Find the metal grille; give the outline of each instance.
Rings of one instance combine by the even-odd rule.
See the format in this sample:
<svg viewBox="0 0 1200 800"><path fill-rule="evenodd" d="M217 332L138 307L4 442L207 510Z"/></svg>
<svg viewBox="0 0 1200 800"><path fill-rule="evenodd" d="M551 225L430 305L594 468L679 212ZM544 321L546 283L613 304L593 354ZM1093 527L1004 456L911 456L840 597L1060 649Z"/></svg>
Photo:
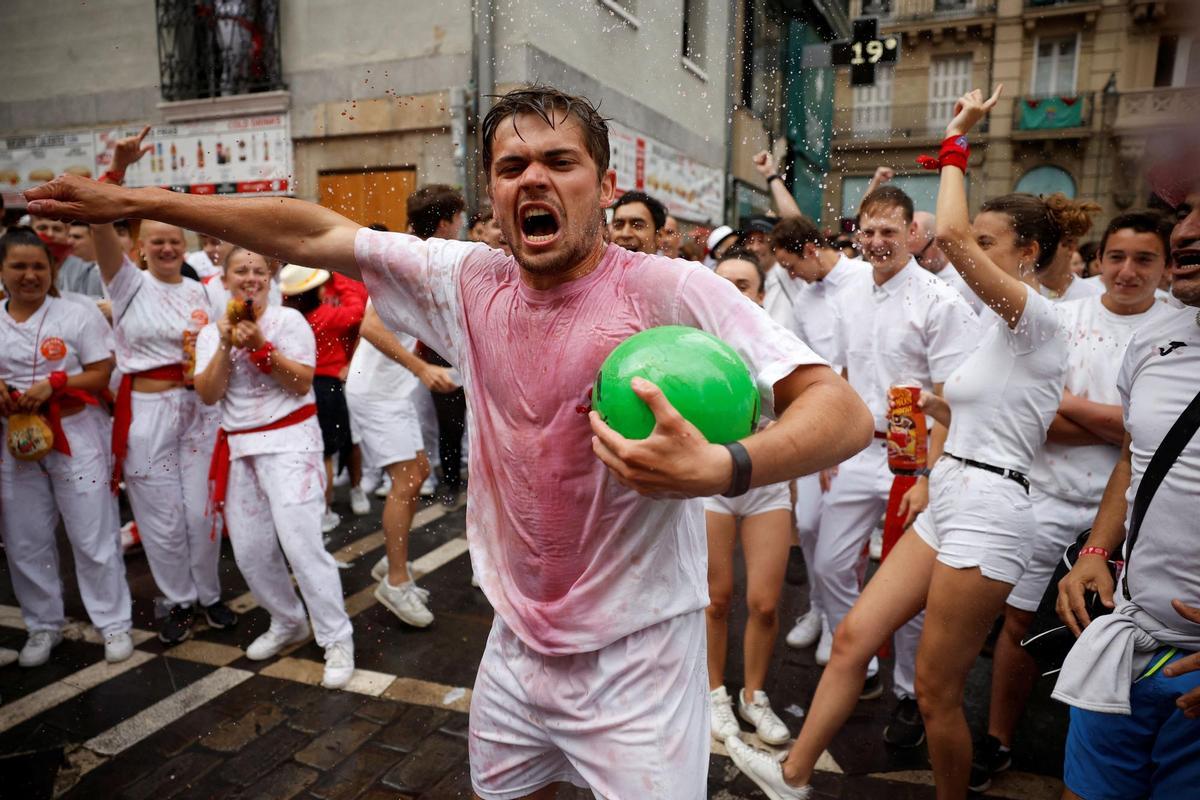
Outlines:
<svg viewBox="0 0 1200 800"><path fill-rule="evenodd" d="M161 90L164 100L173 101L228 96L283 89L280 53L279 0L156 0L156 7Z"/></svg>

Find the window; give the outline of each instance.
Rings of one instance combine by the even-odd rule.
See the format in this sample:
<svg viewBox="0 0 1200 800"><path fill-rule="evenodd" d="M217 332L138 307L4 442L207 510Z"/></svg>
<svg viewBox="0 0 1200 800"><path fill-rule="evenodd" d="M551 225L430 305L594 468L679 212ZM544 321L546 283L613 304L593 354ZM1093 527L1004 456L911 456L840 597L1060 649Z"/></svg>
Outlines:
<svg viewBox="0 0 1200 800"><path fill-rule="evenodd" d="M886 17L891 16L893 3L892 0L861 0L861 16L871 16Z"/></svg>
<svg viewBox="0 0 1200 800"><path fill-rule="evenodd" d="M876 66L874 86L853 86L854 109L852 127L855 135L888 133L891 128L892 106L893 66Z"/></svg>
<svg viewBox="0 0 1200 800"><path fill-rule="evenodd" d="M943 129L952 118L956 100L971 89L971 76L972 58L970 54L934 58L931 65L929 89L928 128L932 130Z"/></svg>
<svg viewBox="0 0 1200 800"><path fill-rule="evenodd" d="M704 69L706 65L705 45L707 33L707 0L684 0L682 40L682 57L699 69Z"/></svg>
<svg viewBox="0 0 1200 800"><path fill-rule="evenodd" d="M1156 65L1154 87L1200 86L1200 42L1190 36L1165 35L1160 37Z"/></svg>
<svg viewBox="0 0 1200 800"><path fill-rule="evenodd" d="M279 0L156 0L156 8L161 89L164 100L174 101L227 96L283 89L280 55Z"/></svg>
<svg viewBox="0 0 1200 800"><path fill-rule="evenodd" d="M1053 96L1074 95L1076 87L1077 36L1063 38L1039 39L1035 42L1033 85L1033 94L1040 97Z"/></svg>
<svg viewBox="0 0 1200 800"><path fill-rule="evenodd" d="M1058 167L1049 165L1042 165L1029 170L1024 174L1016 184L1015 191L1040 195L1049 195L1056 192L1060 192L1073 199L1076 194L1076 184L1070 173Z"/></svg>
<svg viewBox="0 0 1200 800"><path fill-rule="evenodd" d="M951 12L973 10L975 4L975 0L935 0L934 9L937 12Z"/></svg>
<svg viewBox="0 0 1200 800"><path fill-rule="evenodd" d="M746 0L743 7L743 35L741 85L741 105L762 121L767 130L778 134L782 132L782 60L784 29L780 20L764 0Z"/></svg>

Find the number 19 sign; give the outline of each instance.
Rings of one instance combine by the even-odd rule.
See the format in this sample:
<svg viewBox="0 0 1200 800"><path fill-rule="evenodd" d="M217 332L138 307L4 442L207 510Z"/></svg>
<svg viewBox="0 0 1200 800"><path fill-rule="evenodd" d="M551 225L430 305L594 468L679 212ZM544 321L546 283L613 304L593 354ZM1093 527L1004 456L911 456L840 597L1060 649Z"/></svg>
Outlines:
<svg viewBox="0 0 1200 800"><path fill-rule="evenodd" d="M831 47L831 61L834 66L850 66L852 86L867 86L875 84L875 65L896 63L899 55L900 43L898 37L894 35L879 36L877 18L869 17L853 20L852 39L833 43Z"/></svg>

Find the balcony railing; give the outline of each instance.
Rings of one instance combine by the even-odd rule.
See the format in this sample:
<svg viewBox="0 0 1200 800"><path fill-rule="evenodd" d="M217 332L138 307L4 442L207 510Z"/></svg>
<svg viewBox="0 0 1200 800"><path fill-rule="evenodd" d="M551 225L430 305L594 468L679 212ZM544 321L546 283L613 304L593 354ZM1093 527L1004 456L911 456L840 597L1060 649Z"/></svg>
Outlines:
<svg viewBox="0 0 1200 800"><path fill-rule="evenodd" d="M174 101L237 95L283 89L280 49L279 0L156 0L156 8L161 91L164 100Z"/></svg>
<svg viewBox="0 0 1200 800"><path fill-rule="evenodd" d="M1025 0L1025 6L1029 8L1044 8L1058 6L1066 6L1083 3L1099 4L1099 0Z"/></svg>
<svg viewBox="0 0 1200 800"><path fill-rule="evenodd" d="M877 16L887 22L898 22L934 18L970 17L995 12L996 0L856 0L854 7L856 15Z"/></svg>
<svg viewBox="0 0 1200 800"><path fill-rule="evenodd" d="M833 137L840 140L884 140L889 141L913 138L939 138L944 136L945 129L952 116L955 98L942 101L933 101L921 104L905 104L854 106L835 109L833 123ZM987 117L976 130L986 131Z"/></svg>
<svg viewBox="0 0 1200 800"><path fill-rule="evenodd" d="M1122 92L1118 95L1116 115L1113 127L1118 130L1151 129L1195 124L1195 120L1200 119L1200 87L1165 87L1160 88Z"/></svg>
<svg viewBox="0 0 1200 800"><path fill-rule="evenodd" d="M1090 127L1093 102L1093 96L1090 92L1065 95L1033 96L1021 96L1014 99L1014 130L1025 132L1071 130Z"/></svg>

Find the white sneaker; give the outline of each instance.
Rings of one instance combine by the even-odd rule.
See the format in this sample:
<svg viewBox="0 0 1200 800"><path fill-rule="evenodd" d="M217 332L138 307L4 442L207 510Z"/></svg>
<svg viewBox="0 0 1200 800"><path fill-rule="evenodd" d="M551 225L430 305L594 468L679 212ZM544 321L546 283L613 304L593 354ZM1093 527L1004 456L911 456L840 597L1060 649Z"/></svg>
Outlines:
<svg viewBox="0 0 1200 800"><path fill-rule="evenodd" d="M810 800L812 793L812 786L795 787L788 784L784 779L781 765L774 756L753 747L736 737L730 737L724 742L731 759L741 772L758 786L770 800Z"/></svg>
<svg viewBox="0 0 1200 800"><path fill-rule="evenodd" d="M267 631L256 638L246 649L246 657L252 660L265 660L273 657L288 646L304 641L309 635L308 625L306 624L294 630L281 630L271 627Z"/></svg>
<svg viewBox="0 0 1200 800"><path fill-rule="evenodd" d="M790 739L790 732L780 718L773 712L767 695L761 690L755 690L751 704L746 703L744 689L739 692L738 707L739 715L746 721L755 726L756 733L763 742L770 745L782 745Z"/></svg>
<svg viewBox="0 0 1200 800"><path fill-rule="evenodd" d="M872 531L869 542L869 555L870 559L878 562L882 559L883 541L883 529L877 528Z"/></svg>
<svg viewBox="0 0 1200 800"><path fill-rule="evenodd" d="M388 557L384 555L376 562L371 571L371 577L376 581L382 581L387 577L389 569ZM410 561L405 563L410 579L414 580L420 576L415 571L414 564Z"/></svg>
<svg viewBox="0 0 1200 800"><path fill-rule="evenodd" d="M371 509L370 502L364 490L360 487L352 487L349 493L351 510L357 516L363 516L369 514Z"/></svg>
<svg viewBox="0 0 1200 800"><path fill-rule="evenodd" d="M728 695L724 685L710 691L710 725L713 738L719 741L724 741L730 737L735 737L742 731L733 713L732 698Z"/></svg>
<svg viewBox="0 0 1200 800"><path fill-rule="evenodd" d="M60 631L41 630L30 633L20 652L18 662L21 667L29 668L44 665L49 659L52 651L62 640L62 635Z"/></svg>
<svg viewBox="0 0 1200 800"><path fill-rule="evenodd" d="M810 608L808 612L801 616L797 617L794 625L785 637L785 641L788 646L799 649L810 647L821 638L823 623L823 615L818 608Z"/></svg>
<svg viewBox="0 0 1200 800"><path fill-rule="evenodd" d="M334 465L335 469L333 483L333 487L340 487L347 486L350 481L349 469L341 469L339 464L335 461Z"/></svg>
<svg viewBox="0 0 1200 800"><path fill-rule="evenodd" d="M833 633L829 626L827 621L823 617L822 622L822 628L820 637L815 654L815 660L816 664L823 666L827 665L831 658L833 639Z"/></svg>
<svg viewBox="0 0 1200 800"><path fill-rule="evenodd" d="M427 606L430 592L418 586L411 580L399 586L392 586L386 579L386 574L374 591L375 598L404 622L414 627L423 628L431 624L435 618Z"/></svg>
<svg viewBox="0 0 1200 800"><path fill-rule="evenodd" d="M387 498L391 492L392 482L389 474L385 472L379 485L374 492L375 496L381 498Z"/></svg>
<svg viewBox="0 0 1200 800"><path fill-rule="evenodd" d="M122 631L105 635L105 660L110 663L116 663L124 661L132 655L134 647L130 634L126 631Z"/></svg>
<svg viewBox="0 0 1200 800"><path fill-rule="evenodd" d="M341 516L327 507L322 516L322 533L329 533L338 527L341 521Z"/></svg>
<svg viewBox="0 0 1200 800"><path fill-rule="evenodd" d="M419 491L419 495L422 497L431 497L435 494L436 488L436 482L431 472L430 478L429 476L422 485Z"/></svg>
<svg viewBox="0 0 1200 800"><path fill-rule="evenodd" d="M347 685L354 671L354 647L352 638L348 638L336 642L325 648L325 667L321 685L326 688L337 689Z"/></svg>

